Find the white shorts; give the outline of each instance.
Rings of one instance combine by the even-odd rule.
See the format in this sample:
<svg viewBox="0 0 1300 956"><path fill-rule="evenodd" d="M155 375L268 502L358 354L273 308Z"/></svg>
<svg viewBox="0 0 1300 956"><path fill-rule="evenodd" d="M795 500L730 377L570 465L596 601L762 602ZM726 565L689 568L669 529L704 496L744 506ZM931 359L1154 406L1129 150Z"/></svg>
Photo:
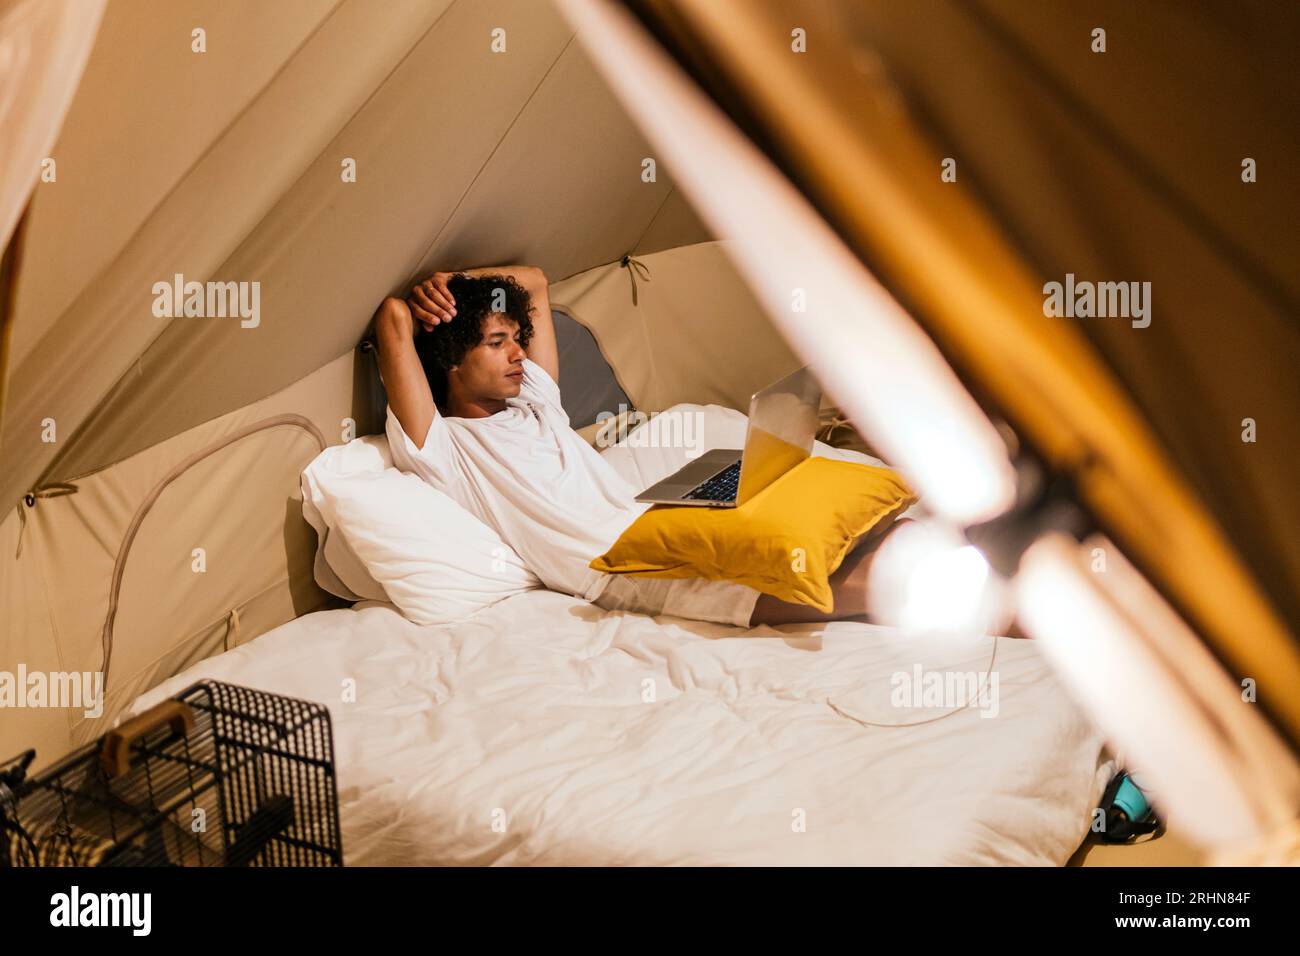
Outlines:
<svg viewBox="0 0 1300 956"><path fill-rule="evenodd" d="M749 627L752 614L760 592L748 586L729 581L700 578L665 579L606 573L604 587L592 601L598 606L608 610L623 610L655 615L669 615L695 620Z"/></svg>

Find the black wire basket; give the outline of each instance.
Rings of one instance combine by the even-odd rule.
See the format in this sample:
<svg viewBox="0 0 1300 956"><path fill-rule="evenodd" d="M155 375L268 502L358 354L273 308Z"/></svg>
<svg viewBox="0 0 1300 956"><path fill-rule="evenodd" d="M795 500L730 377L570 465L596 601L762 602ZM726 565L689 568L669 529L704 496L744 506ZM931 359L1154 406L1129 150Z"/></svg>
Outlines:
<svg viewBox="0 0 1300 956"><path fill-rule="evenodd" d="M323 705L214 681L202 681L74 752L33 778L25 775L36 754L32 749L0 766L0 867L53 866L342 866L342 853L330 715Z"/></svg>

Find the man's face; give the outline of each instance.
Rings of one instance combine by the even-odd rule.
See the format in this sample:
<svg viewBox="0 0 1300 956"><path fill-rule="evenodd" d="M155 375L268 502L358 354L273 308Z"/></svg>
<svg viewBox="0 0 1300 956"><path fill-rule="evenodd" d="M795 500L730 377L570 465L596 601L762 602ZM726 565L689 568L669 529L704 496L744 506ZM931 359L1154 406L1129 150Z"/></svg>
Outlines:
<svg viewBox="0 0 1300 956"><path fill-rule="evenodd" d="M514 319L500 313L489 313L483 321L483 340L467 353L457 369L462 384L469 393L483 398L504 399L518 396L521 387L525 352L519 342L519 326Z"/></svg>

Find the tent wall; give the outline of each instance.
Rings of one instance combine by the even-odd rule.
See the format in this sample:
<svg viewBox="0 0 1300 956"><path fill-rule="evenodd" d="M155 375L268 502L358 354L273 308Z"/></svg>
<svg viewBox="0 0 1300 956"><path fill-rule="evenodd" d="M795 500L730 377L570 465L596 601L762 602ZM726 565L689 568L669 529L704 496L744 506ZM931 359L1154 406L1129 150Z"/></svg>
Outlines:
<svg viewBox="0 0 1300 956"><path fill-rule="evenodd" d="M9 466L0 478L0 501L13 502L31 488L104 466L285 387L356 344L378 300L426 270L523 259L560 278L656 243L672 246L709 237L673 194L666 169L648 183L641 177L648 146L596 77L569 28L550 4L521 1L342 3L212 4L197 15L188 7L112 3L56 152L60 179L37 190L15 318L15 349L2 438ZM229 318L156 319L153 286L180 273L189 281L260 282L262 319L255 329ZM191 28L208 23L207 53L191 53ZM58 423L58 442L40 441L40 423L50 417ZM495 28L505 29L506 53L491 50ZM344 182L342 163L356 161L356 182Z"/></svg>
<svg viewBox="0 0 1300 956"><path fill-rule="evenodd" d="M80 79L95 38L106 0L0 0L0 412L3 408L11 350L16 273L25 235L31 189L41 176L49 174L48 155Z"/></svg>
<svg viewBox="0 0 1300 956"><path fill-rule="evenodd" d="M35 744L41 763L105 731L117 713L143 691L195 661L245 641L294 617L335 603L311 578L316 539L301 515L299 473L325 443L340 443L357 417L374 424L373 410L352 406L372 360L352 350L280 393L178 435L107 469L77 479L75 493L37 499L33 506L8 510L0 528L0 604L6 608L6 638L0 648L0 671L96 672L109 652L103 718L86 720L81 710L51 707L14 710L0 724L0 752L11 753ZM116 590L110 647L105 646L105 629Z"/></svg>
<svg viewBox="0 0 1300 956"><path fill-rule="evenodd" d="M714 240L636 257L628 266L613 261L551 286L550 300L590 329L634 407L650 413L678 403L719 404L747 412L752 393L801 366L726 256L726 243ZM633 273L636 277L636 302L632 294Z"/></svg>

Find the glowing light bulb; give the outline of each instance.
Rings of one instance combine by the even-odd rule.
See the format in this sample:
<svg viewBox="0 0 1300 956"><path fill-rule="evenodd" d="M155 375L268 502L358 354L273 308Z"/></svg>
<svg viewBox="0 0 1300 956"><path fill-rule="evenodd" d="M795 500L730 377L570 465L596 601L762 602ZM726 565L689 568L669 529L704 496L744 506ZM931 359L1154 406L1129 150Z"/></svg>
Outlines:
<svg viewBox="0 0 1300 956"><path fill-rule="evenodd" d="M969 544L954 528L934 523L913 521L900 526L887 537L872 562L868 585L868 597L872 615L880 623L927 631L986 632L1004 623L1004 586L980 550Z"/></svg>

